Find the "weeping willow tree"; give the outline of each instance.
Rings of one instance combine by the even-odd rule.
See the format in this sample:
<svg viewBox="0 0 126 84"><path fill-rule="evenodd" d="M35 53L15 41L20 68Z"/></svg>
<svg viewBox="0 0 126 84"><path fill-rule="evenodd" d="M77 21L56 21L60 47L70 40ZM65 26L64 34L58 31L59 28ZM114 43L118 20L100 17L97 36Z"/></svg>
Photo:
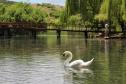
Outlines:
<svg viewBox="0 0 126 84"><path fill-rule="evenodd" d="M1 6L0 11L0 15L4 14L6 5L5 5L2 3L0 3L0 8Z"/></svg>
<svg viewBox="0 0 126 84"><path fill-rule="evenodd" d="M95 21L102 22L104 25L106 22L110 23L111 26L112 24L113 29L115 26L115 29L120 30L123 26L124 28L124 22L126 22L126 0L66 0L66 5L63 13L63 17L61 18L65 17L64 20L64 22L70 21L66 19L72 18L70 17L77 14L81 14L80 15L82 19L79 20L83 20L84 25L87 22L93 23L91 22Z"/></svg>
<svg viewBox="0 0 126 84"><path fill-rule="evenodd" d="M66 0L66 4L65 11L67 14L67 16L70 16L77 13L79 10L79 0Z"/></svg>
<svg viewBox="0 0 126 84"><path fill-rule="evenodd" d="M87 0L80 0L80 5L79 3L80 7L80 10L79 8L80 12L81 16L82 16L83 20L86 20L87 10L86 5L87 7Z"/></svg>
<svg viewBox="0 0 126 84"><path fill-rule="evenodd" d="M101 7L99 12L100 13L96 15L95 18L96 19L100 21L107 22L111 23L112 26L115 26L116 30L120 30L122 28L120 27L124 27L123 26L122 22L126 20L126 11L125 13L126 9L126 0L104 0L102 4L101 3Z"/></svg>
<svg viewBox="0 0 126 84"><path fill-rule="evenodd" d="M122 0L121 11L121 15L123 20L126 21L126 0Z"/></svg>
<svg viewBox="0 0 126 84"><path fill-rule="evenodd" d="M111 0L104 0L101 5L101 7L99 12L100 13L96 15L95 18L96 19L100 20L98 21L103 21L108 20L109 16L109 8L110 6L109 1Z"/></svg>
<svg viewBox="0 0 126 84"><path fill-rule="evenodd" d="M68 18L73 15L76 15L79 11L79 0L66 0L65 7L60 16L60 20L62 24L68 24L69 22L68 23Z"/></svg>
<svg viewBox="0 0 126 84"><path fill-rule="evenodd" d="M80 15L82 19L79 19L83 21L84 24L87 20L89 22L93 21L95 14L97 14L101 5L101 4L103 0L66 0L65 8L64 11L61 16L62 19L61 20L65 22L69 21L67 19L71 18L71 16L74 16L80 14Z"/></svg>
<svg viewBox="0 0 126 84"><path fill-rule="evenodd" d="M86 16L88 20L92 21L93 20L95 15L98 14L101 4L103 1L104 0L87 0L85 3L87 4L85 6L87 7L85 7L87 12L85 18ZM81 3L83 4L79 4L83 6L84 3ZM83 10L81 13L84 12ZM84 0L82 0L82 1L83 1Z"/></svg>

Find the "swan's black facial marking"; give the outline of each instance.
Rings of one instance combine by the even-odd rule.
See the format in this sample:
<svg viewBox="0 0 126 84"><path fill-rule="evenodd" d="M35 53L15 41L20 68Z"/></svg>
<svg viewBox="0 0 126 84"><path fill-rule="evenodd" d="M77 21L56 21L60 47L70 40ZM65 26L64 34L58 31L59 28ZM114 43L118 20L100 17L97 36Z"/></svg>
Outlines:
<svg viewBox="0 0 126 84"><path fill-rule="evenodd" d="M69 56L67 53L63 53L62 56L65 57L65 58Z"/></svg>
<svg viewBox="0 0 126 84"><path fill-rule="evenodd" d="M62 55L64 58L65 54L65 53L63 53Z"/></svg>

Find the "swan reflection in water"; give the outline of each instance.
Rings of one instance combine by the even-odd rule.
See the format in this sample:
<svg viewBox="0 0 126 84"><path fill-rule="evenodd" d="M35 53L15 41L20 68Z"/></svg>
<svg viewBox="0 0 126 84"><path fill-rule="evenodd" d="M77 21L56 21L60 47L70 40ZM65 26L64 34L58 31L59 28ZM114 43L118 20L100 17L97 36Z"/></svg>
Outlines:
<svg viewBox="0 0 126 84"><path fill-rule="evenodd" d="M65 71L64 80L64 84L79 84L77 83L81 84L85 84L83 83L85 82L89 79L93 79L94 75L92 70L88 68L76 68L64 67Z"/></svg>

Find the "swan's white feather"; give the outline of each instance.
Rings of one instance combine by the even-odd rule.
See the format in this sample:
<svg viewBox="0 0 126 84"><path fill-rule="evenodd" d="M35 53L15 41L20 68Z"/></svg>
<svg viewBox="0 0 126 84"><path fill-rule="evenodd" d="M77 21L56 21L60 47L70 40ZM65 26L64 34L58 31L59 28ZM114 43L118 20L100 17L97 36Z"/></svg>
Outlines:
<svg viewBox="0 0 126 84"><path fill-rule="evenodd" d="M69 66L72 67L87 67L93 62L94 58L92 60L85 62L82 60L76 60L70 63Z"/></svg>
<svg viewBox="0 0 126 84"><path fill-rule="evenodd" d="M71 67L80 67L83 63L85 61L81 60L76 60L72 62L68 65Z"/></svg>
<svg viewBox="0 0 126 84"><path fill-rule="evenodd" d="M81 66L83 67L87 67L87 66L91 65L92 61L93 63L94 57L93 59L89 60L91 61L83 62Z"/></svg>

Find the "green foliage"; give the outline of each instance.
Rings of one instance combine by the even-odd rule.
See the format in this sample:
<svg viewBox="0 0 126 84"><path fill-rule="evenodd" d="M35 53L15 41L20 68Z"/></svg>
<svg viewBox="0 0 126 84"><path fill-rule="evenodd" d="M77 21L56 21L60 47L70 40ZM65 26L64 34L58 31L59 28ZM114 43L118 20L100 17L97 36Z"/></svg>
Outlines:
<svg viewBox="0 0 126 84"><path fill-rule="evenodd" d="M44 3L42 4L38 4L37 7L39 7L41 10L42 11L45 13L45 22L50 23L56 24L59 25L60 24L59 20L60 22L60 17L62 13L63 9L63 7L62 6L54 5L48 3Z"/></svg>
<svg viewBox="0 0 126 84"><path fill-rule="evenodd" d="M90 28L92 25L93 24L89 21L85 21L84 25L86 28Z"/></svg>
<svg viewBox="0 0 126 84"><path fill-rule="evenodd" d="M123 27L122 23L123 25L123 21L126 21L126 11L125 13L126 9L126 0L104 0L102 4L101 3L101 7L99 13L100 14L95 15L95 19L99 20L100 21L107 22L105 21L111 22L111 25L114 26L116 31L121 31L121 27Z"/></svg>
<svg viewBox="0 0 126 84"><path fill-rule="evenodd" d="M99 21L104 21L108 20L108 15L106 14L99 14L95 16L95 19Z"/></svg>
<svg viewBox="0 0 126 84"><path fill-rule="evenodd" d="M63 10L61 13L60 18L60 22L63 24L67 24L68 22L68 18L67 13Z"/></svg>
<svg viewBox="0 0 126 84"><path fill-rule="evenodd" d="M45 15L42 11L41 12L39 8L34 8L28 4L20 3L17 3L7 6L2 5L2 8L1 6L0 11L2 11L0 15L0 21L3 22L43 22L44 20Z"/></svg>
<svg viewBox="0 0 126 84"><path fill-rule="evenodd" d="M66 0L65 11L62 15L61 18L62 18L62 22L67 22L68 20L70 25L71 24L78 24L76 23L78 20L75 16L78 14L80 14L82 21L83 19L83 21L82 25L83 23L86 27L86 25L90 26L95 24L90 24L96 21L101 23L102 21L103 25L107 22L109 22L111 27L112 26L115 27L116 30L120 30L121 26L122 28L124 24L125 21L126 23L126 0L75 0L77 1L71 0ZM69 20L68 19L69 17Z"/></svg>
<svg viewBox="0 0 126 84"><path fill-rule="evenodd" d="M78 15L73 15L69 17L68 22L70 25L81 25L82 23L82 19L80 15L81 14L76 14Z"/></svg>
<svg viewBox="0 0 126 84"><path fill-rule="evenodd" d="M69 17L73 15L80 14L83 21L88 21L93 22L94 17L99 11L101 4L103 1L104 0L74 0L76 1L70 0L66 0L65 13L64 12L65 17Z"/></svg>
<svg viewBox="0 0 126 84"><path fill-rule="evenodd" d="M87 1L85 0L80 0L80 14L81 14L84 21L86 20L87 16L86 17L87 13L87 7L86 9L87 5Z"/></svg>
<svg viewBox="0 0 126 84"><path fill-rule="evenodd" d="M0 3L0 15L4 14L6 5L5 5L2 3Z"/></svg>
<svg viewBox="0 0 126 84"><path fill-rule="evenodd" d="M121 10L120 14L121 12L122 18L125 22L126 20L126 0L122 0Z"/></svg>
<svg viewBox="0 0 126 84"><path fill-rule="evenodd" d="M101 21L107 21L105 20L112 21L113 23L113 19L111 18L116 18L118 21L123 20L125 20L125 16L126 12L125 14L126 8L126 1L124 0L104 0L102 4L101 3L101 7L98 15L95 16L95 19L97 19Z"/></svg>
<svg viewBox="0 0 126 84"><path fill-rule="evenodd" d="M123 20L126 21L126 15L125 13L122 17Z"/></svg>
<svg viewBox="0 0 126 84"><path fill-rule="evenodd" d="M101 3L101 7L98 15L95 16L95 19L98 19L100 21L104 21L108 20L109 16L109 10L108 12L109 8L109 0L104 0L102 4Z"/></svg>
<svg viewBox="0 0 126 84"><path fill-rule="evenodd" d="M0 0L0 22L36 22L34 23L41 22L45 22L49 23L60 24L60 20L59 17L61 16L61 12L63 9L63 7L62 6L54 5L46 3L40 4L31 4L23 3L13 2L13 4L7 4L11 2L10 1L4 0Z"/></svg>
<svg viewBox="0 0 126 84"><path fill-rule="evenodd" d="M41 10L37 8L33 10L30 16L32 19L31 21L36 22L43 22L44 20L44 13L39 11Z"/></svg>

